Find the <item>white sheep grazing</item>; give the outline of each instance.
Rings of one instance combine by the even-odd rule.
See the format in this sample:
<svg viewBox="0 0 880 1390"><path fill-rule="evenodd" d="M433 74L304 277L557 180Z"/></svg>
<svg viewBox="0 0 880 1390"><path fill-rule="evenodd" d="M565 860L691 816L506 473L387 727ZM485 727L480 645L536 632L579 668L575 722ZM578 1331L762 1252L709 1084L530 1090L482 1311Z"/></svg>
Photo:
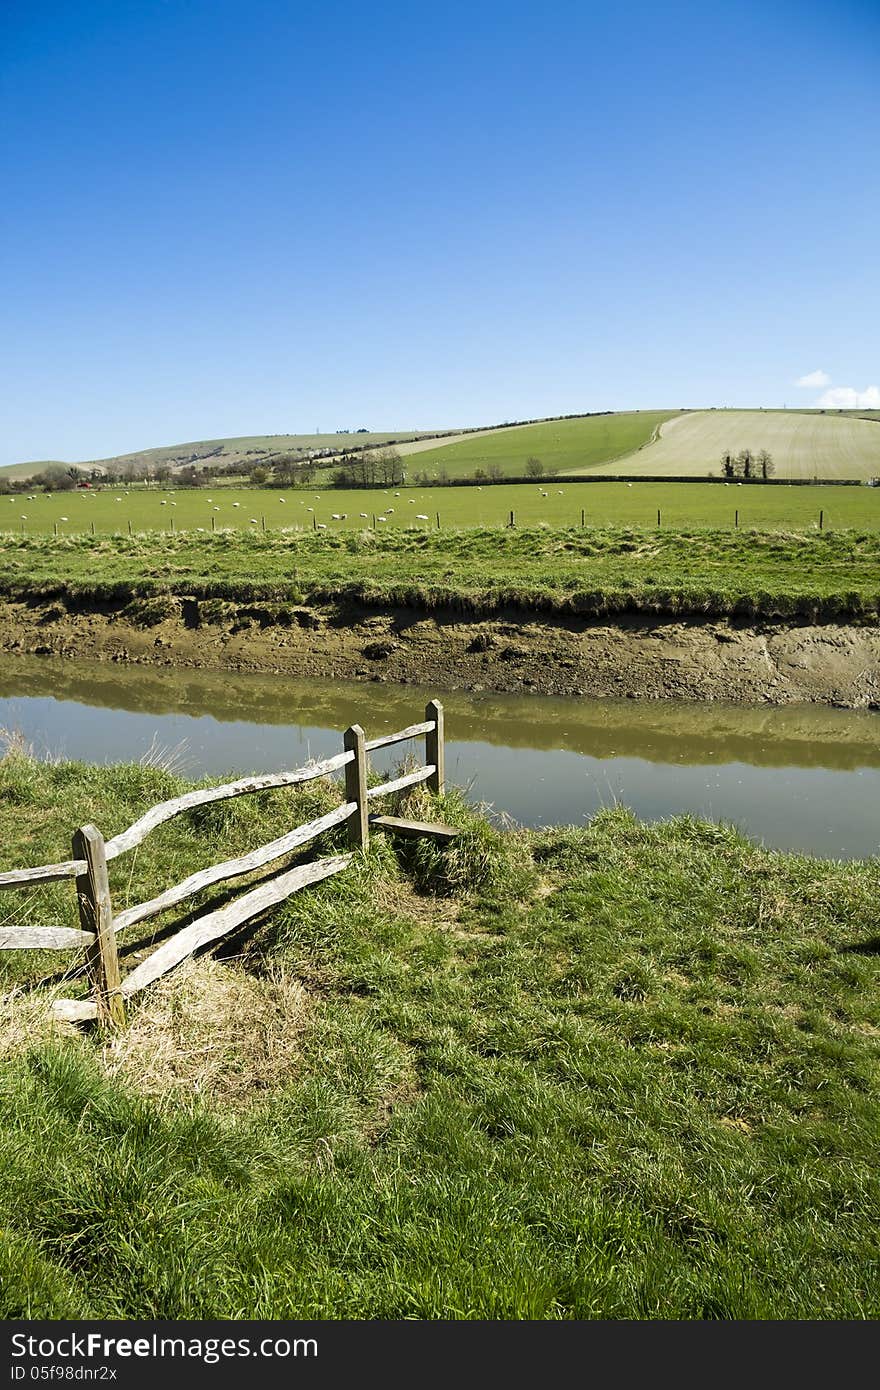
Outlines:
<svg viewBox="0 0 880 1390"><path fill-rule="evenodd" d="M429 517L425 514L417 514L415 519L428 521Z"/></svg>
<svg viewBox="0 0 880 1390"><path fill-rule="evenodd" d="M233 507L237 508L241 506L240 502L233 502Z"/></svg>
<svg viewBox="0 0 880 1390"><path fill-rule="evenodd" d="M338 521L342 519L341 514L331 514L331 520Z"/></svg>
<svg viewBox="0 0 880 1390"><path fill-rule="evenodd" d="M361 519L367 519L368 515L367 513L360 513L359 515Z"/></svg>
<svg viewBox="0 0 880 1390"><path fill-rule="evenodd" d="M379 516L377 519L378 522L384 522L388 519L384 516Z"/></svg>
<svg viewBox="0 0 880 1390"><path fill-rule="evenodd" d="M317 529L327 529L326 524L319 523L317 526Z"/></svg>

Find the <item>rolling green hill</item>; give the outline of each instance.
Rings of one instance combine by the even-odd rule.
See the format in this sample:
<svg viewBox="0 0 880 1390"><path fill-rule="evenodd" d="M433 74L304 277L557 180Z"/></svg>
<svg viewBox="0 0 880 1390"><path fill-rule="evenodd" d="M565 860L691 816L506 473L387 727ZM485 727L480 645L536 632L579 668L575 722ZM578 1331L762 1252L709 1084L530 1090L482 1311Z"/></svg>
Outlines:
<svg viewBox="0 0 880 1390"><path fill-rule="evenodd" d="M475 434L428 449L421 450L408 460L407 473L412 478L424 472L431 480L445 473L451 478L474 476L478 469L488 472L494 466L499 467L505 476L522 476L526 470L526 460L533 456L540 459L547 473L563 473L605 465L648 444L657 428L675 413L667 411L636 411L552 420L502 429L479 435Z"/></svg>

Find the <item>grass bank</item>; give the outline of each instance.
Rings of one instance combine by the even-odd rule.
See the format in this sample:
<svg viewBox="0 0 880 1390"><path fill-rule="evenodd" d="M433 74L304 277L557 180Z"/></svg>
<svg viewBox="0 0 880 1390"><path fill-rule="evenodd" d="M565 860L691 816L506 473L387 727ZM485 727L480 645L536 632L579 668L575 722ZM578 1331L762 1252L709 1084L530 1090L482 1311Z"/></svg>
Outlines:
<svg viewBox="0 0 880 1390"><path fill-rule="evenodd" d="M578 829L501 833L451 795L438 807L416 801L415 813L441 814L464 830L449 852L420 845L400 858L380 836L347 874L291 901L217 961L199 960L146 993L118 1039L52 1035L43 1020L59 956L4 955L0 1125L0 1313L7 1317L273 1318L870 1317L878 1316L877 920L880 862L839 864L762 851L727 828L684 820L648 827L615 810ZM63 855L72 824L92 819L109 835L183 784L158 768L38 764L19 754L0 762L1 868ZM206 807L156 832L126 867L110 866L119 907L215 859L273 837L335 800L331 784ZM2 902L4 920L73 922L71 891L58 886Z"/></svg>
<svg viewBox="0 0 880 1390"><path fill-rule="evenodd" d="M0 594L15 598L57 598L75 604L83 600L139 600L164 594L213 599L295 602L346 600L427 611L443 609L486 615L513 606L541 613L596 615L636 613L814 622L877 621L880 592L880 534L852 531L802 533L705 531L649 532L627 529L538 529L427 531L245 534L230 531L200 537L191 533L125 537L7 538L0 551Z"/></svg>

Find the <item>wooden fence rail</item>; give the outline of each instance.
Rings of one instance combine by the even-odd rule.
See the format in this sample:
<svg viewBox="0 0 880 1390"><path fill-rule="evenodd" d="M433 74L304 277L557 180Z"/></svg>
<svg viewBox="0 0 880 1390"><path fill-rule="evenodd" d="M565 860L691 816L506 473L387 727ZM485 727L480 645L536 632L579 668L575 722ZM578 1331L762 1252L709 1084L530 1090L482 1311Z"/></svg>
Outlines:
<svg viewBox="0 0 880 1390"><path fill-rule="evenodd" d="M369 802L425 783L437 794L444 789L444 725L442 704L433 699L426 708L424 721L368 741L360 725L353 725L344 734L344 751L328 759L291 771L245 778L213 788L190 792L155 805L124 831L106 842L96 826L83 826L73 834L73 860L0 873L0 888L20 888L74 878L81 930L59 926L0 926L0 950L83 950L93 998L86 1000L56 1000L52 1008L57 1017L70 1021L97 1020L100 1025L120 1025L124 1020L124 1001L165 974L196 951L226 935L306 887L342 871L353 861L353 853L317 860L283 871L215 910L203 914L158 947L122 980L115 937L123 930L173 908L207 888L242 876L276 861L337 826L346 825L351 849L367 847L370 830ZM114 915L108 880L107 863L140 845L153 830L186 811L224 799L301 784L343 770L346 800L337 808L248 853L198 871L146 901ZM424 736L426 763L414 771L369 788L368 783L368 752ZM377 824L387 827L399 824L389 817L374 817ZM448 837L449 827L432 827ZM416 831L421 823L404 823Z"/></svg>

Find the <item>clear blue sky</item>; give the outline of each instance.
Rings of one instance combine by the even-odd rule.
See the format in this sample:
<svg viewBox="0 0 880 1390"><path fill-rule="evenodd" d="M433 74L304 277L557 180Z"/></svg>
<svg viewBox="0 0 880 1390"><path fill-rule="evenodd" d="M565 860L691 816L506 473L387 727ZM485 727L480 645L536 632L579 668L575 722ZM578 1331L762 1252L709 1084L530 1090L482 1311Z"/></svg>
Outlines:
<svg viewBox="0 0 880 1390"><path fill-rule="evenodd" d="M326 0L2 0L1 462L43 458L82 459L187 439L345 427L428 428L597 409L815 403L830 389L868 403L880 373L880 0L659 0L409 3Z"/></svg>

